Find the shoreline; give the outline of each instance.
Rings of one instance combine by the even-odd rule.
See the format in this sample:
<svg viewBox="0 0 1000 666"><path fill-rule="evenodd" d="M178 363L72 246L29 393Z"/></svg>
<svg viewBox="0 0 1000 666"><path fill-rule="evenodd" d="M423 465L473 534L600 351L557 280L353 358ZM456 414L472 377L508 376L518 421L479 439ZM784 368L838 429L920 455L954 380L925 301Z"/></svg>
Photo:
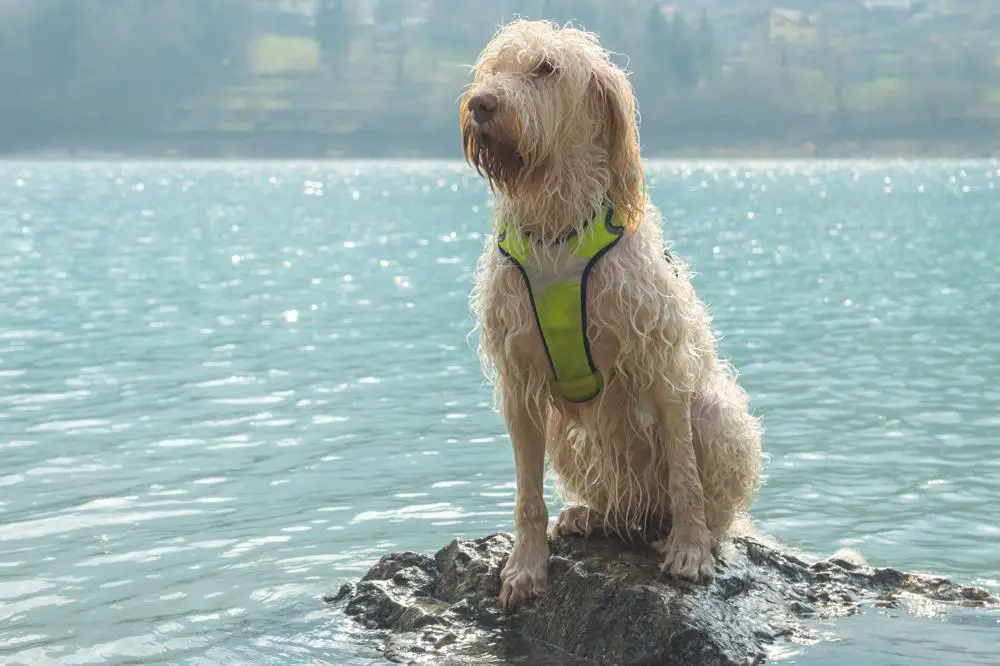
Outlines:
<svg viewBox="0 0 1000 666"><path fill-rule="evenodd" d="M273 136L264 136L256 140L169 141L99 142L71 147L63 145L0 151L0 161L83 161L104 160L133 161L388 161L400 160L421 161L463 161L460 144L441 141L420 142L409 146L375 141L353 141L341 143L335 149L319 137L299 137L287 142L276 142ZM1000 137L993 141L986 139L974 145L964 141L875 140L830 142L819 145L810 142L800 145L769 143L718 146L696 145L644 150L643 159L651 161L686 160L840 160L895 159L929 160L940 159L987 160L1000 158Z"/></svg>
<svg viewBox="0 0 1000 666"><path fill-rule="evenodd" d="M359 155L301 156L295 155L206 155L82 152L74 154L24 153L0 154L0 164L116 162L127 163L168 163L175 162L198 163L279 163L302 164L337 163L399 163L466 164L461 156L429 156L391 155L381 156ZM724 151L710 152L679 151L672 153L643 155L642 160L647 164L676 163L779 162L783 163L810 162L845 163L863 161L878 161L927 162L944 161L1000 163L1000 154L978 155L967 153L932 154L864 153L817 156L804 156L796 153Z"/></svg>

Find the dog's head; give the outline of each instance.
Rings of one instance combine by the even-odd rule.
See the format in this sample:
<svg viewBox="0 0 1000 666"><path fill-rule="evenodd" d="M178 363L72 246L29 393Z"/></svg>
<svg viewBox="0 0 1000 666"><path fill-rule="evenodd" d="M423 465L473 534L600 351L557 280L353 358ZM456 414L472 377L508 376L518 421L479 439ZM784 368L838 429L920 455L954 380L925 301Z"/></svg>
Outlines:
<svg viewBox="0 0 1000 666"><path fill-rule="evenodd" d="M632 220L641 215L644 192L633 90L625 72L612 62L594 34L544 21L518 20L501 28L483 50L473 68L474 80L461 98L460 119L465 158L501 192L522 197L552 189L553 179L581 176L566 165L584 163L588 169L601 171L607 192L603 193Z"/></svg>

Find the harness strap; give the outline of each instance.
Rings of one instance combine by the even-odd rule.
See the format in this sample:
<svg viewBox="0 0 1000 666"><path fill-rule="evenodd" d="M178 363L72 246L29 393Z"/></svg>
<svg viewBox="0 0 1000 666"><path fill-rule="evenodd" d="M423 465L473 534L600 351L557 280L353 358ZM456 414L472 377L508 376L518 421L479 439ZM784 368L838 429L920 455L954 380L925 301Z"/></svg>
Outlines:
<svg viewBox="0 0 1000 666"><path fill-rule="evenodd" d="M508 220L500 229L497 242L499 252L518 267L525 279L533 311L554 378L549 385L553 395L574 403L584 403L596 397L604 387L604 378L594 365L587 334L586 289L590 272L600 259L618 243L624 233L624 225L617 223L612 206L606 203L597 219L589 221L580 234L574 233L558 242L570 244L570 251L558 266L544 266L535 260L535 241Z"/></svg>

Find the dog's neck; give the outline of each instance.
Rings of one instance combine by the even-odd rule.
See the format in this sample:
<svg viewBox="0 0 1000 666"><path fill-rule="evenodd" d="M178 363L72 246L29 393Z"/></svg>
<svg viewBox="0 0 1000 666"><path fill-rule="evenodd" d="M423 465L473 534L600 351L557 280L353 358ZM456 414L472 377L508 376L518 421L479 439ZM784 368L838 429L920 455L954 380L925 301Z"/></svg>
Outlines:
<svg viewBox="0 0 1000 666"><path fill-rule="evenodd" d="M527 175L515 191L498 196L498 207L503 217L511 221L522 231L542 242L551 242L574 231L580 231L585 224L599 213L609 191L610 179L607 158L589 153L585 155L557 156L550 157L543 168Z"/></svg>

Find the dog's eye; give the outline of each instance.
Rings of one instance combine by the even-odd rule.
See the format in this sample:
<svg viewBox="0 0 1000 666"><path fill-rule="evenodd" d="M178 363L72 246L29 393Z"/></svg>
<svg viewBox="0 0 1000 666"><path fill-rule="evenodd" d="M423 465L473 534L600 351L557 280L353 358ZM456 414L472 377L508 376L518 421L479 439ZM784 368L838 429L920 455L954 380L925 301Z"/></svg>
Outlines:
<svg viewBox="0 0 1000 666"><path fill-rule="evenodd" d="M552 63L546 60L544 60L537 65L534 72L536 76L545 77L552 75L554 73L555 69Z"/></svg>

